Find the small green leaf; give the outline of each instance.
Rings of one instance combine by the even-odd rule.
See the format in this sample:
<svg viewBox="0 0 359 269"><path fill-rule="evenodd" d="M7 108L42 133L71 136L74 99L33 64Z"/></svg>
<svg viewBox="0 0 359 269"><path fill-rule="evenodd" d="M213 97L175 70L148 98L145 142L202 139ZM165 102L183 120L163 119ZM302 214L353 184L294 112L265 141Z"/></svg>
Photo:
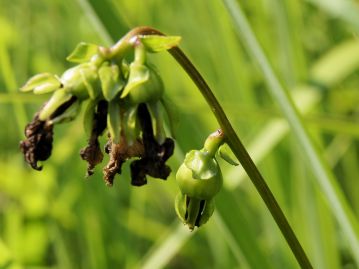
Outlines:
<svg viewBox="0 0 359 269"><path fill-rule="evenodd" d="M145 65L133 63L130 66L130 70L128 82L123 91L120 97L121 98L125 98L129 93L132 89L145 82L149 80L150 75L150 71Z"/></svg>
<svg viewBox="0 0 359 269"><path fill-rule="evenodd" d="M120 74L120 70L118 66L116 65L107 66L109 65L104 65L100 68L99 73L100 80L101 82L102 92L104 96L107 101L111 101L122 89L125 83Z"/></svg>
<svg viewBox="0 0 359 269"><path fill-rule="evenodd" d="M80 63L86 62L90 60L92 57L98 53L98 46L94 44L86 43L82 42L80 43L79 43L71 54L66 58L69 62Z"/></svg>
<svg viewBox="0 0 359 269"><path fill-rule="evenodd" d="M54 75L50 73L40 73L42 74L38 74L29 79L26 83L21 89L20 87L20 91L24 92L28 92L33 90L38 87L42 86L44 84L56 86L56 88L55 89L60 87L61 85L61 83L58 78ZM42 91L41 89L37 91Z"/></svg>
<svg viewBox="0 0 359 269"><path fill-rule="evenodd" d="M220 157L228 163L232 165L237 166L239 165L239 163L235 161L233 157L229 155L234 155L228 152L231 152L227 145L228 144L224 144L219 148L218 152Z"/></svg>
<svg viewBox="0 0 359 269"><path fill-rule="evenodd" d="M120 131L121 125L120 108L119 103L116 101L111 101L113 102L109 102L107 120L107 127L113 142L117 144L120 142Z"/></svg>
<svg viewBox="0 0 359 269"><path fill-rule="evenodd" d="M71 99L72 95L65 90L67 89L61 89L56 91L55 91L51 98L41 110L39 117L40 120L45 120L51 116L61 105Z"/></svg>
<svg viewBox="0 0 359 269"><path fill-rule="evenodd" d="M163 51L168 50L178 45L182 37L178 36L168 36L148 35L142 35L144 36L139 36L140 40L147 50L148 51L154 53Z"/></svg>
<svg viewBox="0 0 359 269"><path fill-rule="evenodd" d="M84 113L83 124L85 132L88 137L90 137L91 133L92 133L94 116L97 103L97 100L93 100L91 98L87 105L86 109Z"/></svg>

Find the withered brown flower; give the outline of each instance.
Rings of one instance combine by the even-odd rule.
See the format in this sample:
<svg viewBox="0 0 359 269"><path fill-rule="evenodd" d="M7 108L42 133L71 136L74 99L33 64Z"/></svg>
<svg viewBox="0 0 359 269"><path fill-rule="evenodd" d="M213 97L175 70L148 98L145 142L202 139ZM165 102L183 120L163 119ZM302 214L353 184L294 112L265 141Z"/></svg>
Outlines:
<svg viewBox="0 0 359 269"><path fill-rule="evenodd" d="M110 154L110 160L108 164L104 169L104 177L107 184L112 186L115 175L121 173L122 164L127 160L134 157L138 157L138 160L134 160L131 164L131 184L137 186L141 186L147 183L146 174L156 178L166 179L170 175L171 170L165 163L168 158L173 154L174 147L174 143L172 139L166 138L163 144L159 144L154 137L151 118L146 104L142 103L138 107L137 115L139 120L142 131L142 137L136 140L132 145L128 145L124 136L122 134L120 144L114 144L110 139L105 148L106 153Z"/></svg>
<svg viewBox="0 0 359 269"><path fill-rule="evenodd" d="M20 148L25 157L25 161L30 164L33 169L38 170L42 170L42 166L38 166L38 161L45 161L50 157L52 149L53 135L53 125L51 119L55 118L63 113L76 101L77 97L72 97L71 99L63 104L52 114L50 118L44 121L39 119L39 113L41 112L36 113L33 119L25 128L25 133L26 139L20 142Z"/></svg>

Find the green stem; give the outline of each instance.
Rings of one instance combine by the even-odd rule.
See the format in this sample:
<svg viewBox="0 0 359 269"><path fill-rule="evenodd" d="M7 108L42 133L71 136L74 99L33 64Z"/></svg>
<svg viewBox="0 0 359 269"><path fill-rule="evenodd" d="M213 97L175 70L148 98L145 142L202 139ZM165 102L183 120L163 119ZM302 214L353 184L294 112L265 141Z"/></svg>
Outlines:
<svg viewBox="0 0 359 269"><path fill-rule="evenodd" d="M204 148L212 158L214 157L217 152L219 148L225 141L224 142L225 138L224 132L220 129L209 135L204 144Z"/></svg>
<svg viewBox="0 0 359 269"><path fill-rule="evenodd" d="M297 238L284 214L270 189L234 130L225 113L209 86L196 68L179 47L174 47L168 51L182 67L190 77L196 85L207 102L216 118L225 136L226 141L248 175L273 217L302 269L303 268L313 268L310 262ZM117 55L126 53L129 49L134 47L137 40L136 36L141 35L165 35L159 31L150 27L137 27L132 30L104 54L105 57L113 58Z"/></svg>

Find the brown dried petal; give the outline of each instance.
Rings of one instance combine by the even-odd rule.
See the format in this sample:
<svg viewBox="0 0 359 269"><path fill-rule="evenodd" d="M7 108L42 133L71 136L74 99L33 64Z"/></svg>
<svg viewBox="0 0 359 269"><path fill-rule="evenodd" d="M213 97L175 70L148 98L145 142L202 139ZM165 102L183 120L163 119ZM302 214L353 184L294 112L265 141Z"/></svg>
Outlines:
<svg viewBox="0 0 359 269"><path fill-rule="evenodd" d="M128 159L134 157L139 157L143 156L144 150L143 144L138 139L129 147L123 136L119 144L113 143L110 139L105 147L105 151L110 154L110 160L106 167L105 167L103 171L104 175L104 179L107 185L112 186L113 184L114 178L116 174L121 174L121 168L123 163Z"/></svg>
<svg viewBox="0 0 359 269"><path fill-rule="evenodd" d="M170 167L165 164L166 160L173 154L174 148L174 143L172 139L166 138L165 142L159 146L157 143L157 150L156 154L151 156L147 156L145 151L146 156L139 160L133 161L131 164L131 177L132 179L131 184L137 186L141 186L147 183L146 175L152 176L152 177L166 180L171 171Z"/></svg>
<svg viewBox="0 0 359 269"><path fill-rule="evenodd" d="M53 135L53 125L48 122L50 121L43 121L39 119L39 112L37 112L34 117L32 121L25 127L25 133L26 139L20 142L20 148L25 157L25 161L30 164L33 169L38 170L42 170L42 166L38 166L37 163L39 161L45 161L50 157L52 149ZM71 99L66 102L56 109L54 113L50 116L49 120L50 120L60 115L66 111L77 99L76 97L72 97ZM42 106L44 107L46 103Z"/></svg>
<svg viewBox="0 0 359 269"><path fill-rule="evenodd" d="M39 113L36 113L34 119L27 125L25 129L25 133L26 139L20 142L20 148L25 157L25 161L30 164L33 169L38 170L42 170L42 166L38 166L36 162L46 160L50 157L52 149L53 135L53 126L48 124L44 121L39 120Z"/></svg>
<svg viewBox="0 0 359 269"><path fill-rule="evenodd" d="M131 184L137 186L141 186L147 183L146 175L149 175L155 178L166 179L170 175L171 170L165 163L169 157L173 154L174 148L174 143L172 139L168 138L160 145L155 138L153 134L152 121L148 110L146 104L140 104L138 108L138 115L140 123L142 130L142 137L145 150L144 155L140 160L133 161L131 164Z"/></svg>
<svg viewBox="0 0 359 269"><path fill-rule="evenodd" d="M97 164L101 163L103 159L103 155L101 151L99 142L97 138L97 137L93 139L91 138L88 144L85 148L80 150L80 155L82 159L88 162L87 172L86 177L90 176L94 173L94 169Z"/></svg>

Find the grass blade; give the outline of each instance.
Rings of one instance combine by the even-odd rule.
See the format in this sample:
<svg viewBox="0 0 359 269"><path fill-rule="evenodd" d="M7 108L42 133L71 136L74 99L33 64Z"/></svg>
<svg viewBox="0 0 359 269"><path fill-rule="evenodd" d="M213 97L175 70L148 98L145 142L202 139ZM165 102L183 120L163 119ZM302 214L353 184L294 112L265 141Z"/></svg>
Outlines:
<svg viewBox="0 0 359 269"><path fill-rule="evenodd" d="M278 103L288 121L293 133L304 151L306 158L314 173L318 182L330 205L332 212L345 234L356 262L359 266L359 251L358 224L350 207L343 193L337 183L334 176L325 163L312 142L303 124L298 112L288 94L279 81L270 65L249 24L245 16L238 3L233 0L223 0L226 6L235 23L234 26L239 37L242 41L246 49L258 65L266 80L269 90L272 95L274 100Z"/></svg>

